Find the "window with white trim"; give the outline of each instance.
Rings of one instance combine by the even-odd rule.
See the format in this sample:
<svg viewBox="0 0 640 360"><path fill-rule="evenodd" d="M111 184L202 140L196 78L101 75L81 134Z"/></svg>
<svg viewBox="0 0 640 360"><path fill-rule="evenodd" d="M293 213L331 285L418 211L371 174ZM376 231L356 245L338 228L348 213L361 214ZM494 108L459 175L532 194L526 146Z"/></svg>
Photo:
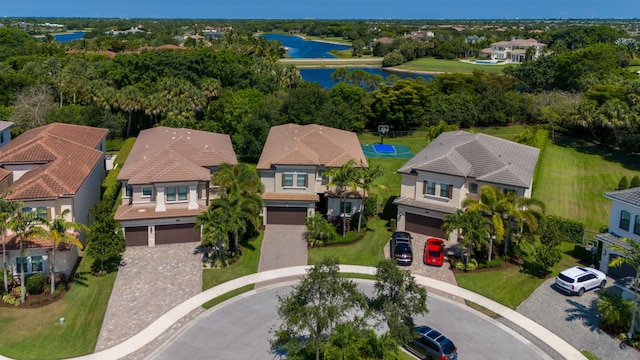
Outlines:
<svg viewBox="0 0 640 360"><path fill-rule="evenodd" d="M169 202L173 202L186 201L188 198L188 190L186 186L180 186L176 187L167 187L166 190L166 201Z"/></svg>
<svg viewBox="0 0 640 360"><path fill-rule="evenodd" d="M282 187L292 187L305 188L308 186L307 173L282 173Z"/></svg>
<svg viewBox="0 0 640 360"><path fill-rule="evenodd" d="M476 182L469 182L469 193L477 194L478 192L478 183Z"/></svg>
<svg viewBox="0 0 640 360"><path fill-rule="evenodd" d="M32 255L34 256L16 257L15 260L15 269L14 274L21 274L23 268L25 274L36 273L42 273L44 270L43 259L43 255Z"/></svg>
<svg viewBox="0 0 640 360"><path fill-rule="evenodd" d="M133 195L133 187L130 185L126 185L125 192L125 196L128 197L132 197Z"/></svg>
<svg viewBox="0 0 640 360"><path fill-rule="evenodd" d="M623 210L621 211L619 227L624 230L629 231L630 221L630 213L627 211Z"/></svg>
<svg viewBox="0 0 640 360"><path fill-rule="evenodd" d="M634 230L634 234L640 235L640 215L636 215L635 218Z"/></svg>
<svg viewBox="0 0 640 360"><path fill-rule="evenodd" d="M152 193L152 187L148 186L150 187L144 186L146 187L142 187L142 197L151 197Z"/></svg>
<svg viewBox="0 0 640 360"><path fill-rule="evenodd" d="M423 184L423 194L430 195L435 195L436 187L436 183L431 181L424 181Z"/></svg>

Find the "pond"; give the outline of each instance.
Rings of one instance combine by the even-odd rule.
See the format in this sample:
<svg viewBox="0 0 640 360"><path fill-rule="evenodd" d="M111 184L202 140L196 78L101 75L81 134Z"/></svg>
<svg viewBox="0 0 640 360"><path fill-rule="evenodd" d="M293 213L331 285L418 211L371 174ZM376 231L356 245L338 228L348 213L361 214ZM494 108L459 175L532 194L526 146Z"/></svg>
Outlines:
<svg viewBox="0 0 640 360"><path fill-rule="evenodd" d="M63 43L75 40L81 39L85 34L85 32L76 32L72 33L58 34L53 35L56 41L60 43Z"/></svg>
<svg viewBox="0 0 640 360"><path fill-rule="evenodd" d="M292 58L336 58L328 51L335 50L345 50L351 48L345 45L306 40L299 36L280 34L264 34L263 36L269 40L279 40L288 50L287 55ZM318 83L323 87L329 89L337 84L330 78L336 68L300 68L300 74L305 81ZM354 70L359 69L371 74L381 75L385 79L389 74L394 74L403 79L408 78L415 79L419 77L423 77L427 80L433 79L433 75L390 71L379 68L372 68L350 67L349 70Z"/></svg>

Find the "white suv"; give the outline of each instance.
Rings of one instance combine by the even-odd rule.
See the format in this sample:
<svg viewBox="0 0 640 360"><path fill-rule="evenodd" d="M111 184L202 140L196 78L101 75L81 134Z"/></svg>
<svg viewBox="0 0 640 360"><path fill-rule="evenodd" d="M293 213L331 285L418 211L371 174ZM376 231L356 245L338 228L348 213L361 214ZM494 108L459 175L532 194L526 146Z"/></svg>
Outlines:
<svg viewBox="0 0 640 360"><path fill-rule="evenodd" d="M606 284L606 275L600 271L593 268L588 268L576 266L563 271L556 277L556 285L562 290L571 294L576 294L581 297L585 291L597 288L603 288Z"/></svg>

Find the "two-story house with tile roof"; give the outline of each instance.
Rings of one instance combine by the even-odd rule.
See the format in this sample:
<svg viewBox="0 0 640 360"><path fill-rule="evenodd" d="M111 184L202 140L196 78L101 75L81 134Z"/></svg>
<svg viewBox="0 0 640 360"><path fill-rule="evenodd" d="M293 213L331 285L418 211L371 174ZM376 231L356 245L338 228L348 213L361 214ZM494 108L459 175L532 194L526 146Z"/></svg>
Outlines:
<svg viewBox="0 0 640 360"><path fill-rule="evenodd" d="M620 239L625 238L630 238L640 243L640 187L622 190L609 192L605 193L605 197L611 200L611 208L608 226L608 232L599 234L598 233L595 237L598 242L597 252L599 263L599 269L610 276L617 279L623 290L623 295L628 298L632 298L632 292L628 287L631 277L635 276L635 271L630 265L626 264L616 267L609 267L610 261L621 255L609 248L609 245L615 245L627 248L626 243Z"/></svg>
<svg viewBox="0 0 640 360"><path fill-rule="evenodd" d="M122 184L122 204L118 207L115 217L123 227L127 246L149 246L185 242L198 242L202 239L200 230L194 229L196 216L207 209L211 197L216 195L210 184L211 176L221 163L238 164L229 135L180 128L157 127L141 131L126 161L119 174L118 179Z"/></svg>
<svg viewBox="0 0 640 360"><path fill-rule="evenodd" d="M70 124L53 123L48 125L27 131L0 149L0 188L9 192L6 199L22 202L21 212L29 212L41 210L42 216L50 221L61 215L65 210L69 210L69 216L66 220L90 225L90 215L88 210L100 201L101 185L105 175L105 141L108 130L104 129ZM26 245L29 255L22 260L26 265L27 273L48 272L48 253L54 244L50 239L30 239ZM73 269L78 257L77 249L62 244L57 250L55 270L67 274ZM20 258L19 245L14 235L6 239L6 247L11 259L14 274L18 274L16 266Z"/></svg>
<svg viewBox="0 0 640 360"><path fill-rule="evenodd" d="M355 133L314 124L305 125L285 124L271 128L257 166L265 190L263 194L264 206L262 212L264 224L305 224L307 217L318 211L331 218L341 216L349 217L360 209L362 202L362 195L356 191L348 192L345 209L341 210L338 194L327 186L329 179L323 175L324 171L331 168L341 167L350 160L354 160L357 165L369 166Z"/></svg>
<svg viewBox="0 0 640 360"><path fill-rule="evenodd" d="M489 185L502 189L506 193L513 190L519 196L531 197L533 177L539 154L539 149L484 134L474 134L463 131L444 132L401 167L398 171L402 176L401 195L393 202L398 206L397 219L397 229L444 238L445 234L441 229L444 216L453 213L460 208L464 199L469 196L479 198L479 192L482 186Z"/></svg>

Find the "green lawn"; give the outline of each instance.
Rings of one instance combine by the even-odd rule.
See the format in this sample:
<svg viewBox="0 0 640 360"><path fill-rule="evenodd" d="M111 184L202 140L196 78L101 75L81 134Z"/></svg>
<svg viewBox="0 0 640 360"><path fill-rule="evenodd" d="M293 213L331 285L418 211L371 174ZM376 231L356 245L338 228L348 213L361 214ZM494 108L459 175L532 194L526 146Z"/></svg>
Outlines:
<svg viewBox="0 0 640 360"><path fill-rule="evenodd" d="M394 68L405 70L440 73L442 72L447 73L471 73L478 70L482 71L497 72L502 72L506 66L518 66L516 65L484 65L467 63L456 60L446 60L431 58L420 58L395 67Z"/></svg>
<svg viewBox="0 0 640 360"><path fill-rule="evenodd" d="M23 359L48 359L69 358L92 353L95 347L113 285L116 277L116 272L100 277L95 277L90 274L90 267L91 259L85 256L82 260L76 274L77 282L62 300L40 308L24 309L3 308L0 312L0 353L5 356ZM58 323L61 317L65 318L64 324Z"/></svg>

